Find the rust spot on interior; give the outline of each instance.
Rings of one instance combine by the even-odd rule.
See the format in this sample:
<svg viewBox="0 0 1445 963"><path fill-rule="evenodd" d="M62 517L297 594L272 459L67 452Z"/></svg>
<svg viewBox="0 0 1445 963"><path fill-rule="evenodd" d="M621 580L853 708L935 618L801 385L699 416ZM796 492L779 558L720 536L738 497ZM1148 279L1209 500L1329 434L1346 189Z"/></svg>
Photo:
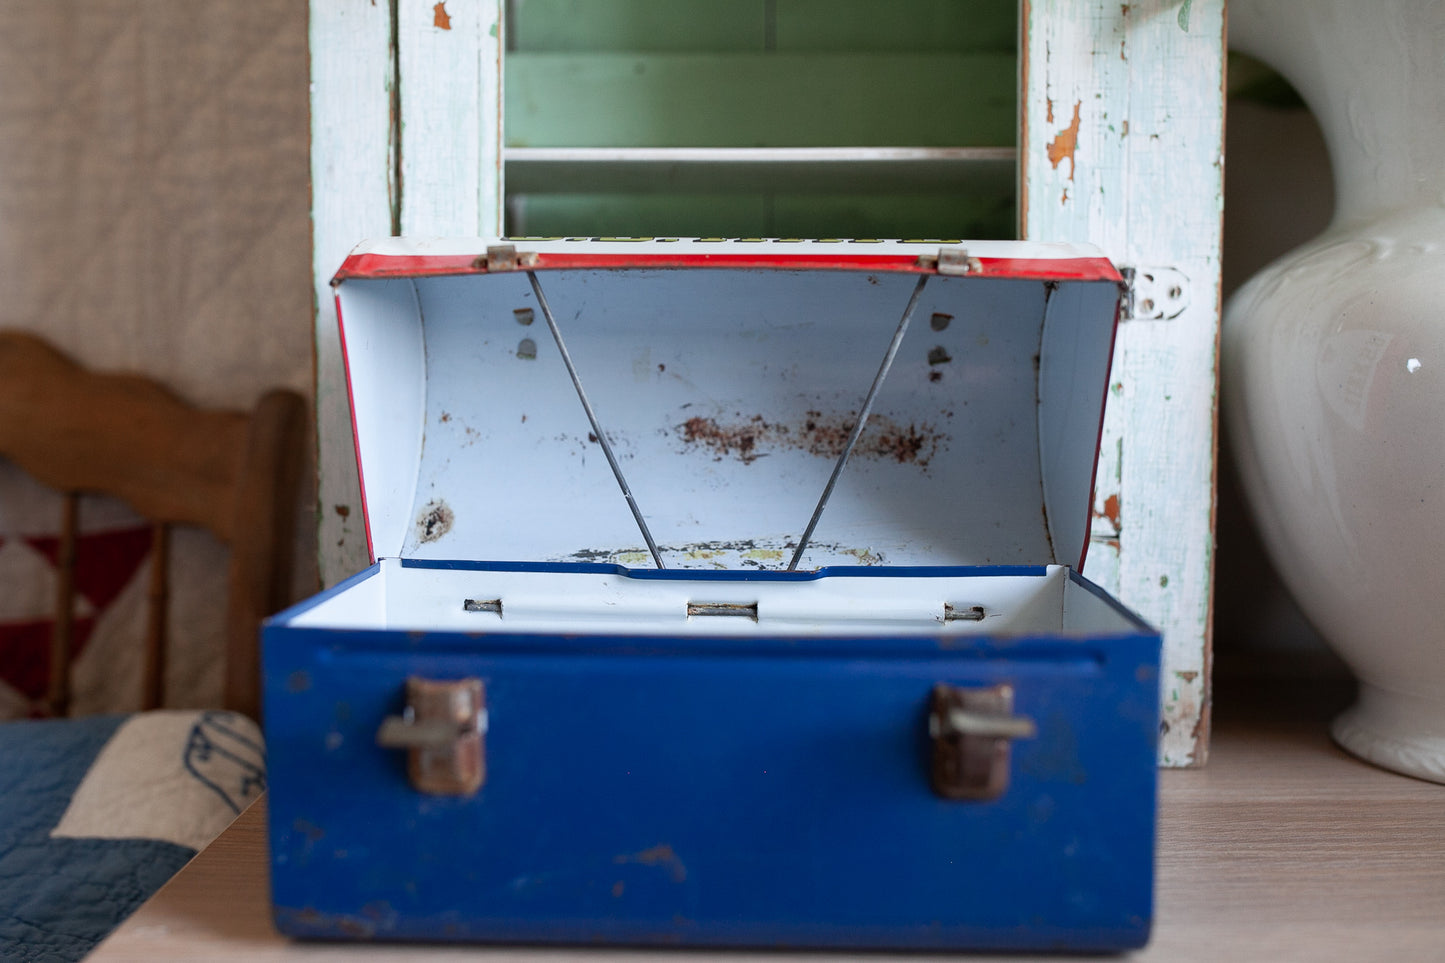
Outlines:
<svg viewBox="0 0 1445 963"><path fill-rule="evenodd" d="M700 444L714 450L720 461L722 456L735 453L744 463L750 463L760 455L755 451L760 434L788 434L786 426L772 426L759 416L754 416L751 421L735 426L720 426L715 419L700 417L689 418L681 427L683 439L687 444Z"/></svg>
<svg viewBox="0 0 1445 963"><path fill-rule="evenodd" d="M443 423L447 423L451 421L452 417L449 412L443 411L439 417L439 422Z"/></svg>
<svg viewBox="0 0 1445 963"><path fill-rule="evenodd" d="M1046 98L1046 122L1052 124L1054 120L1053 102L1051 98Z"/></svg>
<svg viewBox="0 0 1445 963"><path fill-rule="evenodd" d="M670 845L663 843L633 854L624 854L614 857L614 863L619 864L634 863L649 866L658 866L666 869L674 882L680 883L686 881L687 873L685 866Z"/></svg>
<svg viewBox="0 0 1445 963"><path fill-rule="evenodd" d="M663 554L679 554L691 561L706 561L715 569L766 569L770 563L782 563L797 545L792 539L761 546L751 539L731 541L714 541L673 545L663 544L658 547ZM583 549L554 560L640 564L650 562L651 556L645 548ZM888 564L884 553L868 548L861 548L813 540L808 549L818 556L851 556L858 565L869 566Z"/></svg>
<svg viewBox="0 0 1445 963"><path fill-rule="evenodd" d="M759 415L735 424L721 424L713 418L693 417L676 428L685 444L710 450L717 462L730 455L748 464L774 450L786 449L801 450L815 456L835 459L841 455L852 431L856 414L825 416L820 412L809 411L801 425L795 427L769 422ZM926 467L948 436L927 423L900 424L883 415L872 414L853 451L853 455Z"/></svg>
<svg viewBox="0 0 1445 963"><path fill-rule="evenodd" d="M454 521L454 514L447 504L440 500L433 500L424 507L416 523L416 534L418 543L423 544L438 540L450 530Z"/></svg>
<svg viewBox="0 0 1445 963"><path fill-rule="evenodd" d="M941 346L935 346L929 350L927 357L928 364L932 366L951 362L951 357L945 348Z"/></svg>
<svg viewBox="0 0 1445 963"><path fill-rule="evenodd" d="M1080 117L1081 101L1076 101L1070 125L1059 133L1047 146L1047 154L1053 168L1057 170L1063 159L1068 159L1070 166L1069 180L1075 180L1075 153L1081 121Z"/></svg>
<svg viewBox="0 0 1445 963"><path fill-rule="evenodd" d="M446 30L451 30L451 18L446 10L444 2L437 2L434 7L434 25L437 29Z"/></svg>
<svg viewBox="0 0 1445 963"><path fill-rule="evenodd" d="M349 517L350 513L350 506L342 504L338 504L334 506L334 510L337 515L343 518Z"/></svg>
<svg viewBox="0 0 1445 963"><path fill-rule="evenodd" d="M1197 670L1179 670L1174 674L1186 683L1191 683L1198 677L1199 673Z"/></svg>
<svg viewBox="0 0 1445 963"><path fill-rule="evenodd" d="M942 372L937 370L929 372L929 382L937 382L942 380Z"/></svg>

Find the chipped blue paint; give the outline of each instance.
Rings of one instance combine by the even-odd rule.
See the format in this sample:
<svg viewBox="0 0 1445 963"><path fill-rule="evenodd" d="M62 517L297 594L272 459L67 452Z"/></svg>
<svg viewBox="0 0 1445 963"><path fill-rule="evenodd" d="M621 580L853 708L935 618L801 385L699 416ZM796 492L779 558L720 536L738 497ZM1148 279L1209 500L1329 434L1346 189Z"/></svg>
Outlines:
<svg viewBox="0 0 1445 963"><path fill-rule="evenodd" d="M573 943L1108 951L1139 946L1147 939L1151 914L1158 704L1158 635L1142 628L1095 636L841 638L646 638L325 629L288 624L330 593L274 619L264 631L265 705L272 785L269 804L277 926L298 937ZM400 711L407 676L483 679L488 713L485 784L471 799L420 795L409 784L403 753L377 748L374 735L383 718ZM945 802L929 786L926 704L937 682L963 686L1014 685L1017 713L1037 720L1039 736L1014 743L1011 786L996 802ZM299 672L311 678L309 688L288 684Z"/></svg>

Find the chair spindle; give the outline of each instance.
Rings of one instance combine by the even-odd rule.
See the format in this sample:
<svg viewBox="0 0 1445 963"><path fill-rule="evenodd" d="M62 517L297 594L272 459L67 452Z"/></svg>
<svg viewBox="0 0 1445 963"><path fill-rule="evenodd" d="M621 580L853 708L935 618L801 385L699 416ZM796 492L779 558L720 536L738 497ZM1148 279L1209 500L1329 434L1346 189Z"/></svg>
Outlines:
<svg viewBox="0 0 1445 963"><path fill-rule="evenodd" d="M164 681L166 668L168 611L169 525L158 521L152 526L150 575L148 591L148 609L143 668L142 710L158 709L164 703Z"/></svg>
<svg viewBox="0 0 1445 963"><path fill-rule="evenodd" d="M48 715L59 717L67 715L71 699L70 671L73 651L74 621L74 575L79 506L79 493L67 490L63 496L60 542L58 546L55 619L51 642L49 682L45 710Z"/></svg>

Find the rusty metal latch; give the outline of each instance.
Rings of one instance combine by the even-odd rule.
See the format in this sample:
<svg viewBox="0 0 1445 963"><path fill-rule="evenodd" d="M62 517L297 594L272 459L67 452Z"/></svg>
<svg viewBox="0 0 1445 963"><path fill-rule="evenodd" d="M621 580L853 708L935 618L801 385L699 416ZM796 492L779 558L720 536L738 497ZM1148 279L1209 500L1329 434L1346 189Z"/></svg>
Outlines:
<svg viewBox="0 0 1445 963"><path fill-rule="evenodd" d="M1013 688L1008 685L969 689L938 684L930 694L929 733L932 744L931 761L931 784L936 794L947 799L964 800L991 800L1001 797L1008 787L1012 739L1033 738L1038 732L1034 720L1013 715Z"/></svg>
<svg viewBox="0 0 1445 963"><path fill-rule="evenodd" d="M383 720L376 737L378 745L387 748L400 748L408 750L408 774L413 787L420 792L434 795L467 796L475 794L485 780L484 736L487 730L487 719L482 682L476 678L443 681L409 677L406 683L406 708L401 716L389 716Z"/></svg>

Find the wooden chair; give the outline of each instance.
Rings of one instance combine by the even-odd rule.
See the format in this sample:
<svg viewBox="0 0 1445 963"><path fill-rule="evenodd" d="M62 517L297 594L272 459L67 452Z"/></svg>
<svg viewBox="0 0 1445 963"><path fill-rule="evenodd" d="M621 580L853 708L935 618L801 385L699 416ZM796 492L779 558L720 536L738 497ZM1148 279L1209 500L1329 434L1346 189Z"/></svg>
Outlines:
<svg viewBox="0 0 1445 963"><path fill-rule="evenodd" d="M264 396L251 413L200 410L185 403L155 382L139 376L88 372L36 336L0 331L0 455L63 495L55 624L51 650L49 690L43 710L64 716L69 706L74 604L74 565L79 497L88 493L118 497L152 523L152 562L143 675L142 708L162 705L166 650L168 544L171 525L186 524L204 527L230 547L226 625L225 708L259 716L258 626L261 619L289 602L293 525L304 434L305 404L296 393L279 389Z"/></svg>

